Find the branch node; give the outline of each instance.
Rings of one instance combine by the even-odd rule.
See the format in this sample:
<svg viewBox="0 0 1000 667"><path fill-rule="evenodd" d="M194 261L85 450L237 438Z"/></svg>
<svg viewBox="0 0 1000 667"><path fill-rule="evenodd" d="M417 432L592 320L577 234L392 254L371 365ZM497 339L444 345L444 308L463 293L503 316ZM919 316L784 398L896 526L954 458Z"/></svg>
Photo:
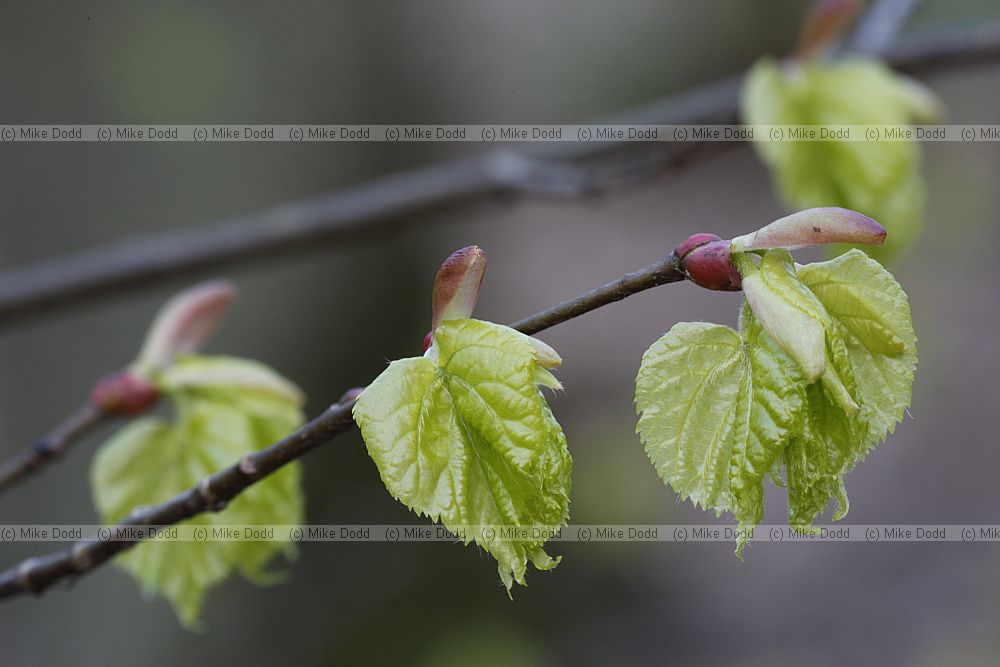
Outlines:
<svg viewBox="0 0 1000 667"><path fill-rule="evenodd" d="M88 550L89 543L80 541L74 544L71 550L71 556L70 560L73 567L81 574L87 572L93 567L95 563Z"/></svg>
<svg viewBox="0 0 1000 667"><path fill-rule="evenodd" d="M207 506L211 507L217 500L215 495L211 489L211 482L210 478L204 478L199 483L197 487L197 493L200 498Z"/></svg>
<svg viewBox="0 0 1000 667"><path fill-rule="evenodd" d="M30 580L36 563L39 559L36 557L31 557L22 562L16 569L16 577L18 582L22 588L37 595L41 592L42 588L36 585Z"/></svg>
<svg viewBox="0 0 1000 667"><path fill-rule="evenodd" d="M248 454L241 457L238 465L239 471L244 475L251 478L255 477L260 473L259 468L255 460L252 455Z"/></svg>
<svg viewBox="0 0 1000 667"><path fill-rule="evenodd" d="M148 505L140 505L132 510L126 520L128 522L138 524L148 524L150 519L149 515L152 509L152 507Z"/></svg>
<svg viewBox="0 0 1000 667"><path fill-rule="evenodd" d="M36 454L37 458L30 461L26 462L26 467L30 470L37 467L45 460L54 457L58 449L54 446L51 438L45 437L37 440L30 445L30 449Z"/></svg>
<svg viewBox="0 0 1000 667"><path fill-rule="evenodd" d="M197 492L198 496L203 502L207 510L213 512L218 512L226 508L228 501L224 499L220 499L211 488L212 478L209 477L202 480L197 487Z"/></svg>

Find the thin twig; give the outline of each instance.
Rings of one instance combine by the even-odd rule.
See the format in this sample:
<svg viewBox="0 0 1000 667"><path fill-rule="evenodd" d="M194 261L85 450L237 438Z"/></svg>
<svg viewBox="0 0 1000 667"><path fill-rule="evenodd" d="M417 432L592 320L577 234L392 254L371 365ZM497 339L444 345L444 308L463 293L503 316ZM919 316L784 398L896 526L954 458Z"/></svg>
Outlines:
<svg viewBox="0 0 1000 667"><path fill-rule="evenodd" d="M23 449L0 465L0 495L19 480L36 471L44 465L62 456L72 444L109 419L111 415L92 404L86 403L69 416L66 420L33 444Z"/></svg>
<svg viewBox="0 0 1000 667"><path fill-rule="evenodd" d="M602 159L611 148L637 150L643 143L570 142L528 145L387 176L334 193L298 201L254 215L237 217L212 225L126 240L0 273L0 325L26 316L167 279L185 272L204 270L315 247L318 242L345 243L374 238L406 223L406 216L480 199L499 192L566 197L602 190L610 176L618 181L647 176L649 171L609 173L598 164L596 168L565 162ZM600 125L729 123L736 120L741 77L735 76L594 121ZM994 61L1000 58L1000 30L994 22L958 32L923 34L896 44L886 51L886 58L897 68L908 71ZM661 168L685 158L691 146L680 144L665 147L658 163Z"/></svg>
<svg viewBox="0 0 1000 667"><path fill-rule="evenodd" d="M585 314L600 307L622 300L637 293L662 285L683 280L684 276L678 269L674 256L670 255L665 258L640 270L627 274L618 279L577 297L559 304L525 319L512 323L511 327L530 335L537 333Z"/></svg>
<svg viewBox="0 0 1000 667"><path fill-rule="evenodd" d="M359 390L351 390L337 403L288 437L258 452L246 455L238 462L204 480L190 489L159 505L135 509L111 531L110 538L102 539L95 536L75 543L70 548L44 556L30 558L0 574L0 599L30 592L37 594L61 580L86 574L140 541L129 529L138 526L164 526L174 524L204 512L217 512L246 488L353 426L351 411ZM514 323L513 327L525 333L536 333L642 291L664 284L684 280L672 254L638 271L626 275L590 292Z"/></svg>

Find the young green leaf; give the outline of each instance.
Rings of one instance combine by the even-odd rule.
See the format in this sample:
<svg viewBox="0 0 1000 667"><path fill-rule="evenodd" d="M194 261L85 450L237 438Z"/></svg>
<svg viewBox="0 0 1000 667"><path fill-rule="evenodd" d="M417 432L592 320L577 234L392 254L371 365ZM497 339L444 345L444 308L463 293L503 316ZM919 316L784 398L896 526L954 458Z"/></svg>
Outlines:
<svg viewBox="0 0 1000 667"><path fill-rule="evenodd" d="M647 453L662 478L685 499L717 513L732 512L743 529L753 528L763 517L763 481L799 424L803 402L801 371L758 324L746 307L739 334L726 326L701 323L678 323L645 352L637 379L636 404L640 417L637 429ZM746 541L744 537L738 545L738 552Z"/></svg>
<svg viewBox="0 0 1000 667"><path fill-rule="evenodd" d="M548 533L564 525L568 517L571 461L563 432L551 414L539 387L559 384L543 366L558 363L558 356L547 346L536 346L531 338L504 326L472 319L443 321L434 330L433 343L424 357L395 360L359 397L353 411L369 452L389 492L419 515L425 515L456 531L473 525L485 529L460 535L466 544L474 540L497 559L500 576L509 592L514 580L524 585L527 562L542 570L554 568L559 559L552 559L542 550ZM528 534L500 540L503 527L528 527Z"/></svg>
<svg viewBox="0 0 1000 667"><path fill-rule="evenodd" d="M853 250L832 260L807 265L798 270L799 278L817 297L831 317L837 335L843 339L852 369L857 379L860 402L864 407L864 415L871 428L869 436L872 445L884 439L902 418L909 403L917 358L916 340L907 298L901 287L888 271L859 250Z"/></svg>
<svg viewBox="0 0 1000 667"><path fill-rule="evenodd" d="M789 207L841 206L860 211L880 221L890 233L884 247L869 250L874 257L887 261L896 259L912 246L920 229L925 195L919 164L919 145L913 141L849 141L832 138L827 141L755 142L754 147L771 168L783 199ZM771 59L762 59L750 70L744 85L741 103L742 120L748 124L828 125L858 124L867 125L905 125L940 113L941 107L932 93L917 82L897 74L876 60L856 58L832 64L817 61L797 62L783 65Z"/></svg>
<svg viewBox="0 0 1000 667"><path fill-rule="evenodd" d="M757 264L754 256L736 253L733 260L740 269L745 297L738 333L724 326L681 322L646 351L637 379L638 432L661 477L683 497L705 508L733 514L744 529L758 524L763 514L763 475L768 474L788 491L790 525L807 527L833 498L841 504L834 518L842 518L848 509L844 476L895 427L909 403L916 359L915 339L906 296L891 275L861 251L853 250L833 260L796 269L787 250L768 250Z"/></svg>
<svg viewBox="0 0 1000 667"><path fill-rule="evenodd" d="M185 357L154 378L159 388L173 403L175 414L172 421L149 417L130 423L101 447L92 463L91 482L96 507L105 523L117 522L136 507L160 503L189 488L248 453L259 450L288 435L303 422L300 391L275 372L258 363L240 359ZM240 541L148 541L118 556L116 562L138 580L145 594L166 596L185 626L196 627L206 591L236 571L262 584L275 578L263 569L276 554L295 555L291 543ZM294 525L303 522L304 501L300 486L300 466L296 461L244 491L220 513L205 513L187 521L189 525L215 526L265 524Z"/></svg>
<svg viewBox="0 0 1000 667"><path fill-rule="evenodd" d="M798 279L795 274L794 264L787 250L776 249L766 252L758 268L747 255L737 255L737 263L743 278L743 289L745 297L757 318L771 337L777 341L780 347L794 359L805 375L806 380L811 383L823 376L827 369L825 335L828 319L824 310L816 298Z"/></svg>

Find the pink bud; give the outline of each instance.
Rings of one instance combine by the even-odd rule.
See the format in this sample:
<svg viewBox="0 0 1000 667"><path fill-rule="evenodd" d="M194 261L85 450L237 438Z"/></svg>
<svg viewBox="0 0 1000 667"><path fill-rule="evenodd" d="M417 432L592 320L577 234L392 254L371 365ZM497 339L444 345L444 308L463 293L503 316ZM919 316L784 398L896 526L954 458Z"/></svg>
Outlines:
<svg viewBox="0 0 1000 667"><path fill-rule="evenodd" d="M733 239L732 250L738 252L774 248L793 249L823 244L840 243L882 245L886 235L885 229L874 220L856 211L838 207L810 208L774 221L756 232Z"/></svg>
<svg viewBox="0 0 1000 667"><path fill-rule="evenodd" d="M191 354L198 351L219 326L235 295L235 288L229 281L216 280L197 285L174 296L162 307L148 333L135 367L141 373L169 366L178 355Z"/></svg>
<svg viewBox="0 0 1000 667"><path fill-rule="evenodd" d="M696 246L681 257L680 266L686 277L696 284L706 289L722 291L739 291L741 287L741 277L739 273L730 261L730 242L716 238ZM695 237L691 237L677 248L681 248ZM697 236L715 236L706 234Z"/></svg>
<svg viewBox="0 0 1000 667"><path fill-rule="evenodd" d="M443 320L466 319L472 316L478 297L486 267L486 253L476 246L468 246L453 253L442 265L437 274L434 285L432 303L432 333Z"/></svg>
<svg viewBox="0 0 1000 667"><path fill-rule="evenodd" d="M153 384L143 377L129 370L124 370L101 379L92 389L90 400L93 405L110 414L125 415L133 415L143 412L155 403L159 397L159 391Z"/></svg>
<svg viewBox="0 0 1000 667"><path fill-rule="evenodd" d="M674 250L674 254L678 259L682 259L692 250L697 247L713 241L720 241L722 238L714 234L706 233L697 233L690 236L677 246Z"/></svg>
<svg viewBox="0 0 1000 667"><path fill-rule="evenodd" d="M818 0L813 4L804 21L801 29L797 57L804 59L809 59L823 52L841 37L845 30L852 22L860 9L860 3L855 0Z"/></svg>

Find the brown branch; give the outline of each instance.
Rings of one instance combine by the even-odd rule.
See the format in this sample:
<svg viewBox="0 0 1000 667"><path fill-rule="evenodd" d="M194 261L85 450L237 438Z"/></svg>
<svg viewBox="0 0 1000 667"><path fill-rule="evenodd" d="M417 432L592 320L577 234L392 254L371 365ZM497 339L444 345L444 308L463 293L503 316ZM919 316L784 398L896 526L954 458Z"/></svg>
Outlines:
<svg viewBox="0 0 1000 667"><path fill-rule="evenodd" d="M673 254L642 269L625 275L618 279L570 300L563 302L530 317L514 322L510 326L524 333L532 335L585 314L593 310L624 299L639 292L662 285L683 280L684 276L679 270Z"/></svg>
<svg viewBox="0 0 1000 667"><path fill-rule="evenodd" d="M691 157L691 144L666 144L655 150L656 159L644 162L642 169L629 171L606 166L608 149L651 150L642 143L582 142L528 145L387 176L334 193L294 202L257 214L233 218L206 227L135 238L0 273L0 323L170 278L183 272L203 270L315 247L317 242L346 243L370 239L407 223L405 216L469 202L502 192L531 195L575 196L654 173L649 169L675 165ZM994 22L959 31L925 34L895 44L884 53L893 66L908 71L968 65L1000 59L1000 25ZM741 77L735 76L595 121L595 124L695 124L735 122ZM596 160L598 164L581 165L576 162Z"/></svg>
<svg viewBox="0 0 1000 667"><path fill-rule="evenodd" d="M20 451L0 465L0 495L21 479L36 471L44 465L62 456L74 442L85 436L110 418L109 414L88 402L79 408L64 421L45 436Z"/></svg>
<svg viewBox="0 0 1000 667"><path fill-rule="evenodd" d="M61 580L86 574L140 541L129 529L139 526L164 526L174 524L204 512L217 512L246 488L353 426L351 411L359 391L352 390L322 414L283 440L255 453L246 455L238 462L204 480L194 487L159 505L135 509L111 531L110 539L90 538L77 542L67 549L40 557L29 558L17 566L0 573L0 599L30 592L37 594ZM647 289L685 279L671 255L657 262L596 289L513 324L514 328L526 333L536 333Z"/></svg>

